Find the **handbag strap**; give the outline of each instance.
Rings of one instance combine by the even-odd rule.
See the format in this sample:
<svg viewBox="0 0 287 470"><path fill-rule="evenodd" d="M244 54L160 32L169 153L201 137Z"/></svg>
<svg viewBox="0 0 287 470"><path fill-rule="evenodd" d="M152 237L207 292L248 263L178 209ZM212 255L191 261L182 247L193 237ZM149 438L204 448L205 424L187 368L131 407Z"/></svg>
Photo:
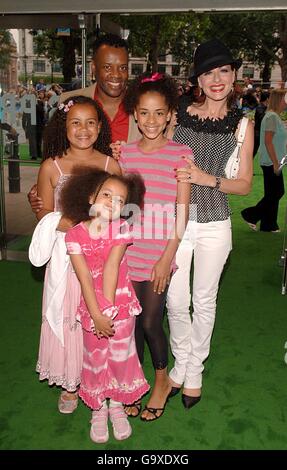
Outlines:
<svg viewBox="0 0 287 470"><path fill-rule="evenodd" d="M247 117L243 117L241 121L241 122L238 135L237 142L237 146L240 148L242 145L244 141L246 130L248 123L249 119Z"/></svg>

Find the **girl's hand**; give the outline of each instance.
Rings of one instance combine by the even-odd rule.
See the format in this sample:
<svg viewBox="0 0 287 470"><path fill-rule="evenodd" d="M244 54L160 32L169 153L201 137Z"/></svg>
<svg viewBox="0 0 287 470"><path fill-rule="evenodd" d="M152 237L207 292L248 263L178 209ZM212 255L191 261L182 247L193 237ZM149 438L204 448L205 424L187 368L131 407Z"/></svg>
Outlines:
<svg viewBox="0 0 287 470"><path fill-rule="evenodd" d="M94 324L94 327L92 327L92 330L95 335L99 338L104 337L109 338L107 337L112 336L115 334L115 330L113 328L113 321L112 319L105 316L105 315L100 314L96 316L96 317L92 319Z"/></svg>
<svg viewBox="0 0 287 470"><path fill-rule="evenodd" d="M177 124L177 113L174 111L171 116L170 122L169 122L167 127L166 130L166 136L168 139L172 139L174 134L175 128Z"/></svg>
<svg viewBox="0 0 287 470"><path fill-rule="evenodd" d="M121 145L125 142L123 141L117 141L115 142L110 144L110 148L112 149L112 154L113 158L117 161L120 159L121 153Z"/></svg>
<svg viewBox="0 0 287 470"><path fill-rule="evenodd" d="M37 191L37 185L35 184L30 190L28 194L27 195L28 200L32 210L34 213L38 213L43 207L43 203L42 199L38 196Z"/></svg>
<svg viewBox="0 0 287 470"><path fill-rule="evenodd" d="M211 175L210 175L198 168L190 158L184 156L183 158L188 164L188 166L182 168L178 168L176 171L176 179L180 182L188 182L203 186L209 186L210 180Z"/></svg>
<svg viewBox="0 0 287 470"><path fill-rule="evenodd" d="M170 281L170 263L167 262L162 260L159 260L153 267L150 280L154 283L154 292L160 294L162 294L165 290Z"/></svg>

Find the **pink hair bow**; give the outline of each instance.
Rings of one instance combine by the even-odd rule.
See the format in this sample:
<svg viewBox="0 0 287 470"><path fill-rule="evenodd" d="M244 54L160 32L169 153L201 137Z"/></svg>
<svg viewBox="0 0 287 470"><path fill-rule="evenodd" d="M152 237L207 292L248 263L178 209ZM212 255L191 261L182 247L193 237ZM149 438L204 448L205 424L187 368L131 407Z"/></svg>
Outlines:
<svg viewBox="0 0 287 470"><path fill-rule="evenodd" d="M154 82L160 80L164 78L164 75L160 73L157 72L153 74L152 73L151 77L146 77L141 80L141 83L152 82Z"/></svg>
<svg viewBox="0 0 287 470"><path fill-rule="evenodd" d="M74 104L73 100L70 100L66 105L63 103L61 103L58 107L59 110L63 110L66 114L69 111L70 107L74 105Z"/></svg>

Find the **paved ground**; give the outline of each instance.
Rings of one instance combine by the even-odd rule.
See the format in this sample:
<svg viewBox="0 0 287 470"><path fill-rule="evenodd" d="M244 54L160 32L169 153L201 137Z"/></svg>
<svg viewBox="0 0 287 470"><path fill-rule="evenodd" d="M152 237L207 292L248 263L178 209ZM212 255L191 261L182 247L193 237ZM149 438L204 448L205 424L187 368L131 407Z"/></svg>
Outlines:
<svg viewBox="0 0 287 470"><path fill-rule="evenodd" d="M31 166L20 166L20 193L9 193L8 166L5 164L4 171L5 204L6 222L6 231L9 235L28 235L32 233L37 222L35 217L30 208L27 198L27 194L29 190L36 181L39 167Z"/></svg>

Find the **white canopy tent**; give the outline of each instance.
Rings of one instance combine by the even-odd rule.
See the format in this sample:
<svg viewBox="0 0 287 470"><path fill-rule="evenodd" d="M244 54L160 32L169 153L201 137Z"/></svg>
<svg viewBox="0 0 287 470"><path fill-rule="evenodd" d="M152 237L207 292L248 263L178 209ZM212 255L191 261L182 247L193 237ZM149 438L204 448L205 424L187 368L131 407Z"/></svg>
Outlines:
<svg viewBox="0 0 287 470"><path fill-rule="evenodd" d="M287 0L281 0L233 0L143 0L81 0L50 0L42 3L37 0L0 0L0 28L50 28L63 26L78 27L77 14L82 13L90 14L103 13L170 13L194 11L194 12L247 11L258 10L265 11L270 10L287 11Z"/></svg>
<svg viewBox="0 0 287 470"><path fill-rule="evenodd" d="M225 11L248 10L287 10L287 5L286 0L273 0L273 3L268 0L177 0L176 2L173 0L139 0L82 0L80 3L81 11L88 13L97 12L97 13L112 12L120 13L161 12L192 11ZM17 14L50 13L79 12L79 0L49 0L49 2L42 3L37 0L1 0L1 11L5 14Z"/></svg>

